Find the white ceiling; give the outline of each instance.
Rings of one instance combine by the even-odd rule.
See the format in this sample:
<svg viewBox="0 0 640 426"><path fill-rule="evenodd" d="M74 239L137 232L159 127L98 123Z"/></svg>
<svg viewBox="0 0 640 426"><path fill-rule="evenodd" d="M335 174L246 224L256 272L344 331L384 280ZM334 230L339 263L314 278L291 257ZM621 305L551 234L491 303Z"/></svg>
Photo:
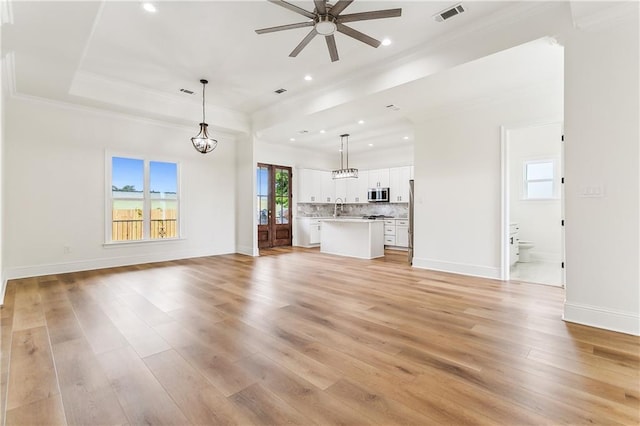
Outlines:
<svg viewBox="0 0 640 426"><path fill-rule="evenodd" d="M341 61L331 63L323 38L317 36L296 59L287 55L309 31L309 27L257 36L254 29L306 21L304 17L265 1L156 1L157 13L144 12L140 1L96 1L68 2L6 1L2 28L2 53L11 53L16 93L98 107L189 125L200 121L200 78L207 78L207 119L214 128L229 132L253 131L263 142L288 144L293 137L296 144L325 152L335 151L339 133L351 133L350 150L384 149L413 136L408 115L415 111L454 103L561 77L562 49L545 40L462 65L445 72L434 72L466 61L465 56L424 66L419 72L396 79L409 61L414 61L427 49L468 36L479 28L487 28L536 8L541 9L541 3L464 1L467 12L440 24L431 17L456 1L376 1L356 0L344 13L402 7L402 17L348 24L378 39L391 38L392 45L375 49L341 34L335 36ZM381 88L353 97L348 90L366 82ZM291 2L313 11L313 1ZM317 106L320 98L332 97L326 106ZM401 107L397 112L385 107L391 103ZM194 95L182 94L181 87L195 91ZM272 93L281 87L288 91L280 96ZM314 77L310 83L302 79L307 73ZM314 110L295 107L314 104ZM505 46L519 44L516 37Z"/></svg>

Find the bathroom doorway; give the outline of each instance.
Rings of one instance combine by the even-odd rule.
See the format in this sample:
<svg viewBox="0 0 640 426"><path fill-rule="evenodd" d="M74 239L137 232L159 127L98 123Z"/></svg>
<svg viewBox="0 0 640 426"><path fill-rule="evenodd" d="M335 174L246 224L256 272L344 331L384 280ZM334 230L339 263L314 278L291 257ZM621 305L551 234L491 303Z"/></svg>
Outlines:
<svg viewBox="0 0 640 426"><path fill-rule="evenodd" d="M503 220L502 277L506 280L513 280L564 287L564 173L563 122L550 122L526 126L502 128L503 186Z"/></svg>

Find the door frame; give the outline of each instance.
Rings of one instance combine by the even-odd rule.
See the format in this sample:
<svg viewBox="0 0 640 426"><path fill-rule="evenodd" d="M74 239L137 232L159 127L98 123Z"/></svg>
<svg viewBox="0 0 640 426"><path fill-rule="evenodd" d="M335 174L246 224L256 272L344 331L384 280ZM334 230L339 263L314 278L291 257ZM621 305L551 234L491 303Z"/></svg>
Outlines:
<svg viewBox="0 0 640 426"><path fill-rule="evenodd" d="M514 130L551 125L560 123L562 139L560 149L559 167L562 180L560 184L560 196L561 216L560 220L564 221L565 217L564 168L564 121L557 119L543 120L545 121L523 123L510 125L502 125L500 129L501 131L501 236L500 240L501 244L501 268L500 279L507 282L510 278L509 246L510 246L509 236L510 224L510 192L511 186L509 168L509 160L510 132ZM565 228L563 224L561 228L561 245L560 249L562 260L563 264L566 258L565 249ZM566 288L566 264L562 271L560 287Z"/></svg>
<svg viewBox="0 0 640 426"><path fill-rule="evenodd" d="M268 207L267 222L268 246L264 247L260 247L260 240L257 238L258 251L261 248L270 248L280 246L291 246L293 242L293 213L292 209L293 203L293 189L292 185L293 179L293 168L289 166L283 166L258 162L256 166L256 171L260 168L268 168ZM282 228L284 224L277 224L275 220L276 195L275 188L275 177L277 169L284 169L289 171L288 194L289 201L288 214L288 222L285 227L288 228L288 233L289 237L281 240L287 240L288 244L276 244L278 227ZM261 225L258 220L255 230L257 236L259 234Z"/></svg>

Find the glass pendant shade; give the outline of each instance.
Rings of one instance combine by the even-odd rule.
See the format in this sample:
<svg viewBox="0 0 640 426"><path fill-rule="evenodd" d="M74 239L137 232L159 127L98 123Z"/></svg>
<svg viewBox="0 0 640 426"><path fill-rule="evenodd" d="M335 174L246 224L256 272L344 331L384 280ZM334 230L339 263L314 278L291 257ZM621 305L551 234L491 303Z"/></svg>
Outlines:
<svg viewBox="0 0 640 426"><path fill-rule="evenodd" d="M217 140L210 138L207 130L208 124L203 122L204 123L200 123L200 132L196 136L191 138L192 143L195 149L203 154L209 153L215 149L217 145Z"/></svg>
<svg viewBox="0 0 640 426"><path fill-rule="evenodd" d="M208 81L203 79L204 80L200 80L203 86L202 107L203 115L199 133L195 136L190 139L195 149L199 152L203 154L208 153L212 151L216 148L218 142L214 139L209 136L208 131L208 125L205 119L205 87Z"/></svg>
<svg viewBox="0 0 640 426"><path fill-rule="evenodd" d="M332 178L335 179L354 178L358 178L358 169L354 168L349 168L348 157L348 140L349 134L344 134L340 136L341 140L341 147L340 152L341 162L340 169L332 171ZM343 160L343 155L346 151L346 167L344 167ZM346 149L345 146L345 140L346 142Z"/></svg>

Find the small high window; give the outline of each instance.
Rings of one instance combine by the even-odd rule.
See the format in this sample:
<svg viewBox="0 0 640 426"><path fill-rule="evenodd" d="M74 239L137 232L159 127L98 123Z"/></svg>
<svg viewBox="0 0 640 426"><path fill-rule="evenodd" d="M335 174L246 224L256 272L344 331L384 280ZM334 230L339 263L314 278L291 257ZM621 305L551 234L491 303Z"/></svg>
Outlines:
<svg viewBox="0 0 640 426"><path fill-rule="evenodd" d="M108 179L110 183L110 189L107 202L110 207L110 217L107 221L106 242L143 241L176 238L180 237L179 228L179 167L178 163L154 161L143 159L113 156L110 163Z"/></svg>
<svg viewBox="0 0 640 426"><path fill-rule="evenodd" d="M524 199L533 200L538 200L553 199L557 198L557 185L555 161L551 160L524 161Z"/></svg>

